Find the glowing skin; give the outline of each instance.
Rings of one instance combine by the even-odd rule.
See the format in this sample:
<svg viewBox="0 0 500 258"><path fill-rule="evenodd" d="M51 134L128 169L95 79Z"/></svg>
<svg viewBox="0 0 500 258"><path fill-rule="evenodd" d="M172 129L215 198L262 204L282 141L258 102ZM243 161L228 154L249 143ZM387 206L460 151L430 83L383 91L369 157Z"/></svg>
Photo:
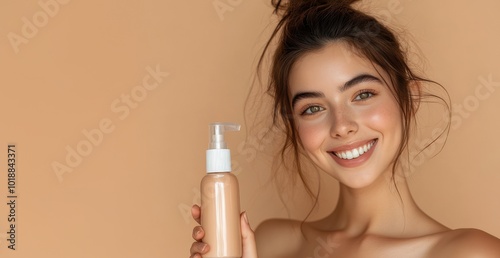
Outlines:
<svg viewBox="0 0 500 258"><path fill-rule="evenodd" d="M382 174L391 173L392 164L401 140L401 117L398 105L391 91L392 85L386 85L390 80L387 74L379 67L375 68L368 60L358 55L352 54L347 55L345 51L352 51L345 44L337 43L317 51L306 54L293 65L289 81L289 89L290 97L293 101L294 120L304 149L313 162L327 173L337 179L340 183L352 188L362 188L371 184L379 178ZM372 145L366 154L359 155L359 149L364 150L367 144Z"/></svg>

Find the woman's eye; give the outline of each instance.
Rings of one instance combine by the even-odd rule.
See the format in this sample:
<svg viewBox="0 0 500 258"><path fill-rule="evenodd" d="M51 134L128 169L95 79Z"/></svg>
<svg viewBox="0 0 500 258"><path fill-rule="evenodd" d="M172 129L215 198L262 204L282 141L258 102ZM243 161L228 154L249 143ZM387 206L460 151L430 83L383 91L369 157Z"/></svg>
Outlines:
<svg viewBox="0 0 500 258"><path fill-rule="evenodd" d="M318 106L311 106L309 107L302 112L302 115L311 115L313 114L321 111L324 110L322 107Z"/></svg>
<svg viewBox="0 0 500 258"><path fill-rule="evenodd" d="M366 91L368 92L362 92L357 95L355 99L356 100L364 100L373 96L375 94L371 92Z"/></svg>

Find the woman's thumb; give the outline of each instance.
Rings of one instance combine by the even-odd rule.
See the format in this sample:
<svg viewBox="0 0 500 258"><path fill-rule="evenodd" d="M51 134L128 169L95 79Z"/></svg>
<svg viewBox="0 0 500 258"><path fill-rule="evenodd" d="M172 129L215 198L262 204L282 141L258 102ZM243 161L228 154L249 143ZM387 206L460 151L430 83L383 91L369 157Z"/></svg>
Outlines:
<svg viewBox="0 0 500 258"><path fill-rule="evenodd" d="M257 258L257 252L255 238L254 233L250 226L246 212L243 212L240 217L241 223L242 242L243 246L243 251L242 258Z"/></svg>

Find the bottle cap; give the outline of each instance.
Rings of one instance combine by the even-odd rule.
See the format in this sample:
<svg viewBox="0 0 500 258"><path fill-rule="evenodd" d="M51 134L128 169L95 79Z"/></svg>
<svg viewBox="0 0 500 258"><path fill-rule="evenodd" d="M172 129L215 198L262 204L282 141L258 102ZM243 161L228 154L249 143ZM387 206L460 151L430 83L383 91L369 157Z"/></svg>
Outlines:
<svg viewBox="0 0 500 258"><path fill-rule="evenodd" d="M225 131L240 131L240 125L233 123L213 123L209 125L210 127L210 136L209 147L206 153L206 165L207 173L220 172L231 172L231 161L230 152L224 139L224 135Z"/></svg>

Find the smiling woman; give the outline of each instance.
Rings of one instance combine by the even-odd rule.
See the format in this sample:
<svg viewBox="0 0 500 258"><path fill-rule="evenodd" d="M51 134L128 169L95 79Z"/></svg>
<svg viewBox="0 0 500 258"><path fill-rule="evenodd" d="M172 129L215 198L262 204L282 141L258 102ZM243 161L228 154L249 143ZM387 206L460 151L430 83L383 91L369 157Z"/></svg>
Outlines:
<svg viewBox="0 0 500 258"><path fill-rule="evenodd" d="M407 63L407 57L394 33L373 17L354 8L352 0L323 1L319 0L290 1L274 0L275 11L281 18L262 55L259 65L275 40L277 44L273 57L268 91L274 99L273 121L275 125L285 127L285 141L282 147L282 163L293 163L301 179L305 177L299 158L302 153L320 170L338 181L340 189L336 207L332 213L320 220L311 222L277 219L265 220L256 230L256 248L259 258L322 257L402 257L409 258L442 257L500 257L500 240L482 231L474 229L450 229L423 212L414 200L404 176L407 172L402 164L402 155L407 151L417 111L422 100L433 95L425 91L424 84L440 85L415 74ZM256 258L254 237L244 216L242 223L244 250L243 258ZM203 234L203 229L197 226L194 237L197 241L191 250L192 258L204 253L208 247L200 242ZM199 210L195 207L192 214L199 219ZM284 154L292 152L292 160Z"/></svg>
<svg viewBox="0 0 500 258"><path fill-rule="evenodd" d="M300 140L301 146L311 160L321 169L331 175L345 185L356 188L361 188L371 183L371 181L381 176L377 174L386 171L391 171L390 166L401 142L401 113L396 100L390 90L394 86L384 83L390 81L388 74L379 67L377 68L367 59L357 55L349 57L345 55L346 51L352 51L346 43L336 42L324 46L319 50L303 55L292 67L289 78L288 87L291 96L295 96L292 101L293 122Z"/></svg>

